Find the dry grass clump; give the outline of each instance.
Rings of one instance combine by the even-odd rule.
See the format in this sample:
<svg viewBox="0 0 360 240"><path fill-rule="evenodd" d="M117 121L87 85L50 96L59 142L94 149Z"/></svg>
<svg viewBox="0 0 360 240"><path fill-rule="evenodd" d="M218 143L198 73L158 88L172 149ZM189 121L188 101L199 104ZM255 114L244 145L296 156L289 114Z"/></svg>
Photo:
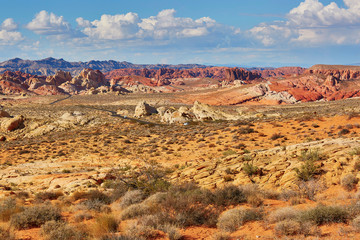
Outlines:
<svg viewBox="0 0 360 240"><path fill-rule="evenodd" d="M166 224L162 226L159 229L165 233L166 233L169 240L177 240L182 239L183 236L179 230L177 226L170 224Z"/></svg>
<svg viewBox="0 0 360 240"><path fill-rule="evenodd" d="M299 217L300 211L291 207L283 207L271 212L270 213L267 218L267 219L270 223L274 223L284 221L297 219Z"/></svg>
<svg viewBox="0 0 360 240"><path fill-rule="evenodd" d="M92 190L88 192L74 192L71 196L72 200L75 201L79 200L80 199L84 199L92 201L96 201L95 200L102 202L104 204L110 204L111 202L111 200L109 196L102 192L98 190Z"/></svg>
<svg viewBox="0 0 360 240"><path fill-rule="evenodd" d="M235 208L237 209L231 209L226 211L221 214L218 220L217 227L222 230L230 232L234 232L234 231L245 223L249 221L251 221L258 220L262 218L262 213L257 210L251 209L239 208Z"/></svg>
<svg viewBox="0 0 360 240"><path fill-rule="evenodd" d="M133 190L125 193L121 200L120 205L121 208L125 208L133 204L138 203L144 200L144 193L140 190Z"/></svg>
<svg viewBox="0 0 360 240"><path fill-rule="evenodd" d="M360 232L360 216L357 216L357 217L353 219L352 224L353 228L358 232Z"/></svg>
<svg viewBox="0 0 360 240"><path fill-rule="evenodd" d="M10 223L15 229L25 229L35 227L39 227L46 222L51 220L58 221L61 219L61 214L59 209L51 205L47 204L43 204L41 205L37 205L25 208L24 211L18 213L11 216Z"/></svg>
<svg viewBox="0 0 360 240"><path fill-rule="evenodd" d="M3 221L9 221L11 216L14 214L19 212L22 211L22 207L18 206L15 199L9 197L9 198L4 199L0 204L0 220Z"/></svg>
<svg viewBox="0 0 360 240"><path fill-rule="evenodd" d="M81 222L85 220L89 220L93 218L93 215L90 213L86 211L81 212L77 213L74 216L74 221L77 222Z"/></svg>
<svg viewBox="0 0 360 240"><path fill-rule="evenodd" d="M44 238L46 240L83 240L88 239L88 237L86 233L78 231L76 229L65 222L59 221L49 221L42 225L41 230L41 234Z"/></svg>
<svg viewBox="0 0 360 240"><path fill-rule="evenodd" d="M101 236L108 233L112 233L116 232L119 225L119 222L113 215L109 214L100 214L102 215L98 215L95 219L95 222L93 226L92 225L92 230L95 236Z"/></svg>
<svg viewBox="0 0 360 240"><path fill-rule="evenodd" d="M232 185L228 185L221 188L217 189L211 194L210 192L206 193L210 196L209 201L213 204L217 205L218 206L224 206L235 205L246 202L247 200L243 190L236 186Z"/></svg>
<svg viewBox="0 0 360 240"><path fill-rule="evenodd" d="M137 203L139 204L134 204L129 206L122 211L120 215L120 219L122 220L131 219L137 217L138 217L149 214L153 211L157 209L153 206L142 203Z"/></svg>
<svg viewBox="0 0 360 240"><path fill-rule="evenodd" d="M300 222L293 220L289 219L287 220L281 221L277 223L276 224L274 229L276 234L279 235L291 236L292 235L297 235L301 233L302 233L302 227Z"/></svg>
<svg viewBox="0 0 360 240"><path fill-rule="evenodd" d="M354 175L350 173L350 174L345 175L341 180L341 184L345 189L349 191L353 190L358 182L358 180L355 175Z"/></svg>
<svg viewBox="0 0 360 240"><path fill-rule="evenodd" d="M9 240L14 240L16 239L14 235L10 230L11 229L5 229L1 227L0 228L0 239Z"/></svg>

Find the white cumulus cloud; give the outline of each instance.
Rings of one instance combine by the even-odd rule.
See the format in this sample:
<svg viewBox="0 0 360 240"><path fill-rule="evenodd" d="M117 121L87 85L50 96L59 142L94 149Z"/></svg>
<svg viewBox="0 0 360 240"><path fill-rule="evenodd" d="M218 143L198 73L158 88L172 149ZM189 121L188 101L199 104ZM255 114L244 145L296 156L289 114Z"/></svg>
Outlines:
<svg viewBox="0 0 360 240"><path fill-rule="evenodd" d="M282 21L270 23L263 23L247 31L251 36L260 41L266 46L280 44L288 42L305 45L333 44L337 45L344 44L358 44L360 33L360 0L344 0L346 8L341 8L334 1L325 6L318 0L306 0L298 4L300 5L293 9L286 15L286 21Z"/></svg>
<svg viewBox="0 0 360 240"><path fill-rule="evenodd" d="M8 19L5 19L1 25L1 29L4 30L10 31L17 30L18 26L15 22L14 19L10 18L6 18Z"/></svg>
<svg viewBox="0 0 360 240"><path fill-rule="evenodd" d="M100 19L91 22L82 18L78 18L77 22L83 33L93 40L135 40L140 41L173 40L186 38L203 37L215 32L220 32L228 34L236 34L240 30L218 24L216 21L208 17L204 17L197 19L178 17L175 16L176 11L173 9L166 9L161 11L155 16L151 16L147 18L141 18L135 13L130 13L114 15L102 15Z"/></svg>
<svg viewBox="0 0 360 240"><path fill-rule="evenodd" d="M139 30L138 24L140 20L137 14L131 12L126 14L112 15L102 15L100 20L91 21L91 27L88 23L90 22L81 18L77 20L79 26L83 26L88 25L84 28L83 32L91 38L99 39L116 40L133 38Z"/></svg>
<svg viewBox="0 0 360 240"><path fill-rule="evenodd" d="M39 12L31 22L26 25L26 28L38 34L43 35L61 35L76 36L78 33L73 29L71 27L70 23L65 20L64 20L63 16L58 16L53 13L48 13L48 12L44 10L40 12Z"/></svg>
<svg viewBox="0 0 360 240"><path fill-rule="evenodd" d="M13 45L24 39L21 33L17 31L18 26L11 17L7 19L5 19L1 25L0 30L0 45Z"/></svg>

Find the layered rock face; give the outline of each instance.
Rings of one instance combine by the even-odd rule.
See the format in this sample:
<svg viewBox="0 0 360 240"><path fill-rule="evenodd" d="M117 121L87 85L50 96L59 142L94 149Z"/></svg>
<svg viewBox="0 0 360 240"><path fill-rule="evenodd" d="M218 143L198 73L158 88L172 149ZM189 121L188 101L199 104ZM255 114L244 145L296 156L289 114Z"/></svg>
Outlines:
<svg viewBox="0 0 360 240"><path fill-rule="evenodd" d="M315 65L309 69L302 75L299 77L292 77L278 81L273 81L269 88L273 91L280 92L285 91L291 94L295 98L300 101L306 102L320 100L322 99L330 101L356 97L360 97L360 67L352 66L321 65L320 65Z"/></svg>
<svg viewBox="0 0 360 240"><path fill-rule="evenodd" d="M73 78L69 72L58 71L55 75L49 77L33 75L26 73L18 72L12 72L8 71L1 75L0 76L0 94L19 94L42 95L76 94L81 91L85 91L103 86L107 86L108 82L100 71L89 69L83 69L83 71L77 76Z"/></svg>
<svg viewBox="0 0 360 240"><path fill-rule="evenodd" d="M360 66L353 66L333 65L322 65L318 64L320 65L315 65L308 69L305 73L310 74L323 75L327 77L328 76L332 76L337 79L340 80L360 79Z"/></svg>
<svg viewBox="0 0 360 240"><path fill-rule="evenodd" d="M136 69L121 69L112 71L104 74L107 79L120 79L126 76L138 76L146 78L152 79L154 85L161 86L169 84L169 79L177 79L200 78L211 78L221 80L252 80L261 78L260 74L251 72L244 69L237 68L217 67L209 67L207 68L198 68L179 70L181 69L168 69L164 68L156 70L152 69L144 69L140 70Z"/></svg>

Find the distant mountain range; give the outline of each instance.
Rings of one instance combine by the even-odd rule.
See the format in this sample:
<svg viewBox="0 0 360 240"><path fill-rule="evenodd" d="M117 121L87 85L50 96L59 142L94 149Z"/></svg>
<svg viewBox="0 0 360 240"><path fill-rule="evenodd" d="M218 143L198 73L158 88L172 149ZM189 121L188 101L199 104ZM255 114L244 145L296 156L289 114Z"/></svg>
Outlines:
<svg viewBox="0 0 360 240"><path fill-rule="evenodd" d="M45 76L53 75L60 70L70 72L73 76L78 74L85 68L89 68L103 72L108 72L117 69L133 68L134 69L141 69L145 68L150 69L160 69L162 68L179 69L204 68L209 66L197 64L181 64L177 65L161 64L135 64L124 61L121 62L112 60L106 61L97 61L93 60L86 62L69 62L62 59L57 59L51 57L40 60L25 60L18 58L11 59L0 63L0 74L8 70L11 71L21 71L21 72L39 75L47 75Z"/></svg>

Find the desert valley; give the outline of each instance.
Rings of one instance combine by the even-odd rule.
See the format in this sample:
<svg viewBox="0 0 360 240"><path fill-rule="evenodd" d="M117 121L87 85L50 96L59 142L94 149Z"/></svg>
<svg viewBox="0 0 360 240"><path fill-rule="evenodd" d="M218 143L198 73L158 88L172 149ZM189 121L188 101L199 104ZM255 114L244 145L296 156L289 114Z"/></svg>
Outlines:
<svg viewBox="0 0 360 240"><path fill-rule="evenodd" d="M111 61L67 62L62 59L49 58L36 61L14 59L0 63L0 239L34 240L61 239L65 240L96 239L106 240L137 239L360 239L360 194L358 187L360 164L360 66L316 65L309 68L294 67L264 68L216 67L195 64L173 65L143 65Z"/></svg>

